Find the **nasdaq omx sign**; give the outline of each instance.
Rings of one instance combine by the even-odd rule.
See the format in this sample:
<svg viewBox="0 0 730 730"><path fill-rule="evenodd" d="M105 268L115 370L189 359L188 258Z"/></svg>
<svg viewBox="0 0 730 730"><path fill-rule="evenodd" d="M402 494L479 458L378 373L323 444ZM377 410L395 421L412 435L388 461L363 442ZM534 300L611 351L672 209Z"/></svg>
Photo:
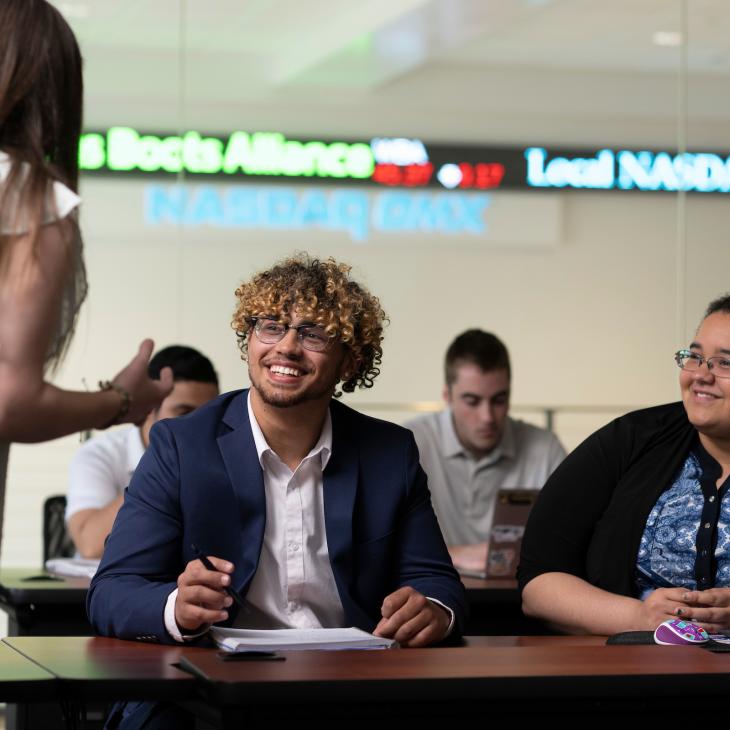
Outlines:
<svg viewBox="0 0 730 730"><path fill-rule="evenodd" d="M711 153L683 153L674 155L664 152L617 150L604 149L589 157L550 156L547 150L541 147L530 147L524 153L527 164L527 185L537 188L564 188L614 190L715 192L722 193L730 192L730 158Z"/></svg>
<svg viewBox="0 0 730 730"><path fill-rule="evenodd" d="M408 233L479 236L486 231L485 212L490 203L490 196L482 193L460 193L388 190L371 193L360 190L340 188L325 190L308 188L296 189L285 186L229 185L154 185L145 186L145 223L154 226L169 225L191 227L276 229L298 231L312 228L346 232L354 242L364 242L370 237L371 231L398 234Z"/></svg>

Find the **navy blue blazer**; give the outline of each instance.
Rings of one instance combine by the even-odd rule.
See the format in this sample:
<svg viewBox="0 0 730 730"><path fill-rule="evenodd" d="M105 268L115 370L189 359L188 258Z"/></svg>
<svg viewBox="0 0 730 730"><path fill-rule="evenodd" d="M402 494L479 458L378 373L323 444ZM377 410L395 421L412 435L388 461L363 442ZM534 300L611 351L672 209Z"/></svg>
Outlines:
<svg viewBox="0 0 730 730"><path fill-rule="evenodd" d="M135 472L105 549L101 564L89 590L87 606L91 622L98 634L122 638L172 642L164 626L164 607L168 596L176 587L177 577L194 557L190 544L235 563L232 586L245 596L257 568L266 522L264 484L247 411L247 391L237 391L223 395L188 416L161 421L151 430L150 445ZM464 589L452 565L432 508L426 480L411 431L375 418L369 418L333 400L331 407L333 442L331 457L323 474L325 522L329 556L347 624L372 632L378 621L383 598L401 586L410 586L450 607L455 612L457 634L462 630L465 613ZM233 622L237 610L235 604L229 610L228 626Z"/></svg>

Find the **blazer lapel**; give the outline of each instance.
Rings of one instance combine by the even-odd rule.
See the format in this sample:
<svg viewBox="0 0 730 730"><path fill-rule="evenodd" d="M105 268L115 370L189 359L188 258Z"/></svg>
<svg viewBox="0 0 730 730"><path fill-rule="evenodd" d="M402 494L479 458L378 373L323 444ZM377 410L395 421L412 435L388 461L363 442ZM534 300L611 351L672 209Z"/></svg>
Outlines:
<svg viewBox="0 0 730 730"><path fill-rule="evenodd" d="M348 433L343 413L334 402L331 409L333 432L333 443L331 457L323 474L324 505L326 532L329 556L336 582L342 599L350 593L349 589L354 581L352 558L353 528L353 515L357 490L359 467L359 453Z"/></svg>
<svg viewBox="0 0 730 730"><path fill-rule="evenodd" d="M233 559L235 566L232 584L236 590L245 595L256 570L263 541L266 518L266 509L263 474L258 457L248 415L247 404L248 391L243 391L240 397L232 401L222 420L231 430L218 437L218 443L236 498L239 518L235 526L239 533L234 542L240 546L239 557Z"/></svg>

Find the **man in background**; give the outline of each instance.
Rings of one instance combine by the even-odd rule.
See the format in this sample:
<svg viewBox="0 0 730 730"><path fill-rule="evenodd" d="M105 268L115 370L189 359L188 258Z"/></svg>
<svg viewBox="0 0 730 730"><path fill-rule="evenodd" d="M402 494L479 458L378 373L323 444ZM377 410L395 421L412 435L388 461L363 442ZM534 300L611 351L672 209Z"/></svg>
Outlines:
<svg viewBox="0 0 730 730"><path fill-rule="evenodd" d="M151 411L140 426L132 425L105 433L86 442L77 452L71 464L66 514L67 525L79 555L84 558L99 558L102 554L105 540L110 531L124 497L124 492L149 442L149 433L152 426L161 419L172 418L189 413L218 395L218 377L209 359L193 348L174 344L161 350L149 361L148 372L151 379L159 379L162 368L171 367L174 383L173 389L156 410Z"/></svg>
<svg viewBox="0 0 730 730"><path fill-rule="evenodd" d="M511 374L509 355L505 345L494 335L478 329L471 329L459 335L448 348L445 359L445 384L443 394L447 407L441 412L422 416L406 424L414 433L420 454L420 462L427 474L434 507L454 564L460 570L484 571L486 564L488 543L497 495L500 489L541 488L549 476L565 456L565 451L555 435L548 431L509 417Z"/></svg>

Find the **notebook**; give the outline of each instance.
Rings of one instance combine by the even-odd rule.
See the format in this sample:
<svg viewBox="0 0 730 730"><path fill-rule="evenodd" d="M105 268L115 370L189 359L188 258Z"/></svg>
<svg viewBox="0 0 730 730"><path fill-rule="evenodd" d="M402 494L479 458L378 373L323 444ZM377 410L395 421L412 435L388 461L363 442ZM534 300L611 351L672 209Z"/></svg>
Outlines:
<svg viewBox="0 0 730 730"><path fill-rule="evenodd" d="M256 630L213 627L211 631L212 638L219 647L225 651L234 652L298 650L384 649L396 646L395 640L378 637L356 628L324 629L296 629Z"/></svg>

